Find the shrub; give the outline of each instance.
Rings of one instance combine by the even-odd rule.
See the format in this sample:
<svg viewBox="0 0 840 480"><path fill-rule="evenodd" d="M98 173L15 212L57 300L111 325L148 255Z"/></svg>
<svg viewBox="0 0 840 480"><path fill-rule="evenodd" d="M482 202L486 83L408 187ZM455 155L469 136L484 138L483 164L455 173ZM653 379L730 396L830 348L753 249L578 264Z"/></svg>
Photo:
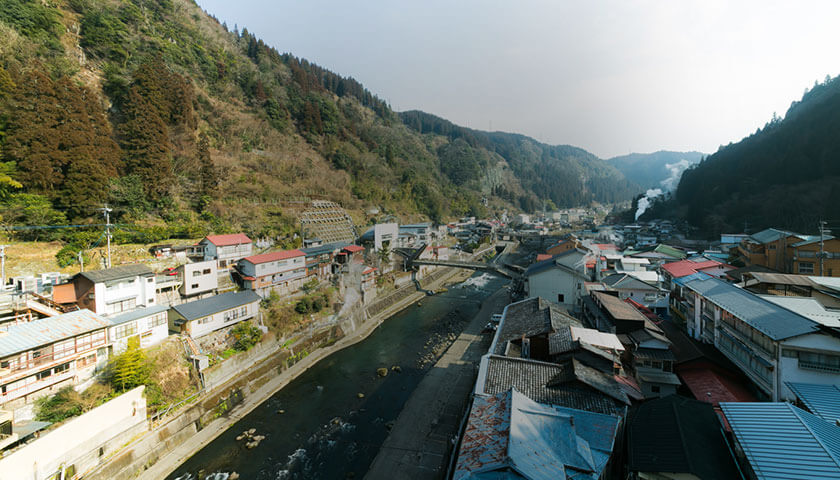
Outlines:
<svg viewBox="0 0 840 480"><path fill-rule="evenodd" d="M246 351L248 350L258 343L262 335L262 333L260 329L248 322L241 322L234 327L231 331L231 335L234 339L234 349L240 351Z"/></svg>

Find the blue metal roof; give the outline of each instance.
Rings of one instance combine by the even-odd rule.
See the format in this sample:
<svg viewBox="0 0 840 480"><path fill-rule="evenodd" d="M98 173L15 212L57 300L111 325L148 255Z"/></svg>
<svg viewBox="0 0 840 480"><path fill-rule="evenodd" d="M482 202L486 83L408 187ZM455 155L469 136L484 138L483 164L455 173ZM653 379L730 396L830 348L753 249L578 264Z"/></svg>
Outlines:
<svg viewBox="0 0 840 480"><path fill-rule="evenodd" d="M111 322L86 309L83 309L55 316L9 326L7 330L0 330L0 357L3 357L27 351L37 347L50 344L110 326Z"/></svg>
<svg viewBox="0 0 840 480"><path fill-rule="evenodd" d="M572 478L584 480L595 480L599 478L611 455L620 417L561 407L550 406L534 402L513 388L490 397L479 396L475 398L461 446L454 476L454 480L481 479L524 478L538 480L552 480L560 478Z"/></svg>
<svg viewBox="0 0 840 480"><path fill-rule="evenodd" d="M708 300L731 313L751 326L774 340L780 340L817 331L819 328L817 323L813 321L766 300L750 292L715 278L687 282L686 287L698 293Z"/></svg>
<svg viewBox="0 0 840 480"><path fill-rule="evenodd" d="M144 308L125 313L108 319L113 325L117 325L153 315L168 310L170 307L159 305Z"/></svg>
<svg viewBox="0 0 840 480"><path fill-rule="evenodd" d="M792 232L771 228L766 229L751 235L748 238L753 241L763 244L774 242L780 239L780 238L794 235L799 237L800 235Z"/></svg>
<svg viewBox="0 0 840 480"><path fill-rule="evenodd" d="M799 247L820 242L821 238L819 235L802 235L803 241L796 243L791 246L795 247ZM821 240L826 241L832 240L836 237L829 235L825 235Z"/></svg>
<svg viewBox="0 0 840 480"><path fill-rule="evenodd" d="M692 281L697 280L705 280L703 279L713 278L713 276L707 273L703 272L699 272L686 276L672 279L673 282L679 285L683 286Z"/></svg>
<svg viewBox="0 0 840 480"><path fill-rule="evenodd" d="M320 246L312 247L300 248L299 250L305 253L307 257L317 256L322 254L340 250L351 244L347 242L335 242L333 243L325 244Z"/></svg>
<svg viewBox="0 0 840 480"><path fill-rule="evenodd" d="M788 403L733 403L723 402L720 406L758 480L837 480L840 476L840 428Z"/></svg>
<svg viewBox="0 0 840 480"><path fill-rule="evenodd" d="M829 385L789 382L784 382L812 413L831 423L840 420L840 385Z"/></svg>

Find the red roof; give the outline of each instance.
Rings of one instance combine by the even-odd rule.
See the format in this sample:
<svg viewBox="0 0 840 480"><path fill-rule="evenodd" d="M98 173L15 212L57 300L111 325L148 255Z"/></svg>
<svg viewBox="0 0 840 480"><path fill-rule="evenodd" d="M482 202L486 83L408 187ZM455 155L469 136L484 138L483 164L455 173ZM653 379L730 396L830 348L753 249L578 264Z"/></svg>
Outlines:
<svg viewBox="0 0 840 480"><path fill-rule="evenodd" d="M716 405L722 402L754 402L758 400L736 381L714 370L700 367L701 368L678 368L678 374L697 400Z"/></svg>
<svg viewBox="0 0 840 480"><path fill-rule="evenodd" d="M619 251L618 247L615 244L609 243L605 244L594 244L594 246L598 248L601 251Z"/></svg>
<svg viewBox="0 0 840 480"><path fill-rule="evenodd" d="M538 254L536 258L536 260L537 262L550 259L552 258L552 255L548 254Z"/></svg>
<svg viewBox="0 0 840 480"><path fill-rule="evenodd" d="M371 267L370 267L362 272L363 275L366 274L373 272L377 270L377 268Z"/></svg>
<svg viewBox="0 0 840 480"><path fill-rule="evenodd" d="M292 258L295 258L305 256L305 253L297 249L292 250L280 251L266 253L247 257L242 259L254 264L259 264Z"/></svg>
<svg viewBox="0 0 840 480"><path fill-rule="evenodd" d="M242 233L235 234L209 235L204 239L217 246L226 246L252 243L251 239Z"/></svg>
<svg viewBox="0 0 840 480"><path fill-rule="evenodd" d="M366 248L356 245L350 245L346 247L345 246L344 250L350 253L355 253L366 250L364 249Z"/></svg>
<svg viewBox="0 0 840 480"><path fill-rule="evenodd" d="M673 278L681 278L698 272L698 270L721 266L725 265L721 263L713 260L709 260L701 262L694 262L690 260L682 260L677 262L667 263L662 266Z"/></svg>

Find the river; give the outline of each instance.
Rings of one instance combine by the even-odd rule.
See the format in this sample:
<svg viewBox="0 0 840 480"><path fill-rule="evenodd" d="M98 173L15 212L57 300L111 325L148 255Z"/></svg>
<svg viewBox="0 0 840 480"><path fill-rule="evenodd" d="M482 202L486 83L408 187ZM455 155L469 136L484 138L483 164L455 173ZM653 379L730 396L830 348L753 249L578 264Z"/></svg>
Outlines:
<svg viewBox="0 0 840 480"><path fill-rule="evenodd" d="M464 282L451 287L447 293L421 299L422 306L413 305L387 320L365 340L325 358L291 382L179 467L167 480L227 480L231 472L237 472L242 480L330 479L363 478L388 433L388 429L426 372L435 362L430 361L428 342L434 343L450 333L458 333L479 310L480 302L505 284L506 280L486 274L477 273ZM236 437L251 427L266 438L256 448L246 449L244 441L237 441ZM376 372L379 367L389 368L389 374L382 379ZM401 371L392 370L397 365Z"/></svg>

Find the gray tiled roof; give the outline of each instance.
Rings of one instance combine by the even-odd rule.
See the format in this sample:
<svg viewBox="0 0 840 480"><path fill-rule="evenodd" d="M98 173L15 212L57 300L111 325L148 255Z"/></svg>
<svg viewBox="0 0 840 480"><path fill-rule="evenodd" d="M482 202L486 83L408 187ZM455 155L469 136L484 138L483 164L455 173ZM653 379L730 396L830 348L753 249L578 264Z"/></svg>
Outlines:
<svg viewBox="0 0 840 480"><path fill-rule="evenodd" d="M819 328L816 322L790 311L749 292L733 285L714 278L702 280L697 280L687 283L686 286L720 307L728 311L754 328L775 340L780 340L817 331Z"/></svg>
<svg viewBox="0 0 840 480"><path fill-rule="evenodd" d="M507 342L524 336L529 337L542 334L548 334L568 325L582 326L579 321L570 316L559 306L539 297L533 297L507 306L495 337L492 353L504 355Z"/></svg>
<svg viewBox="0 0 840 480"><path fill-rule="evenodd" d="M615 380L609 375L570 359L559 364L492 355L486 358L486 369L483 385L483 393L493 395L514 387L531 399L540 403L557 405L600 413L622 415L629 400Z"/></svg>
<svg viewBox="0 0 840 480"><path fill-rule="evenodd" d="M93 270L79 273L78 275L83 277L94 283L99 283L141 276L153 275L153 271L148 266L140 264L119 266L101 270Z"/></svg>
<svg viewBox="0 0 840 480"><path fill-rule="evenodd" d="M172 309L182 316L187 320L193 320L251 303L261 301L261 297L251 290L245 290L238 292L230 292L191 302L172 307Z"/></svg>

